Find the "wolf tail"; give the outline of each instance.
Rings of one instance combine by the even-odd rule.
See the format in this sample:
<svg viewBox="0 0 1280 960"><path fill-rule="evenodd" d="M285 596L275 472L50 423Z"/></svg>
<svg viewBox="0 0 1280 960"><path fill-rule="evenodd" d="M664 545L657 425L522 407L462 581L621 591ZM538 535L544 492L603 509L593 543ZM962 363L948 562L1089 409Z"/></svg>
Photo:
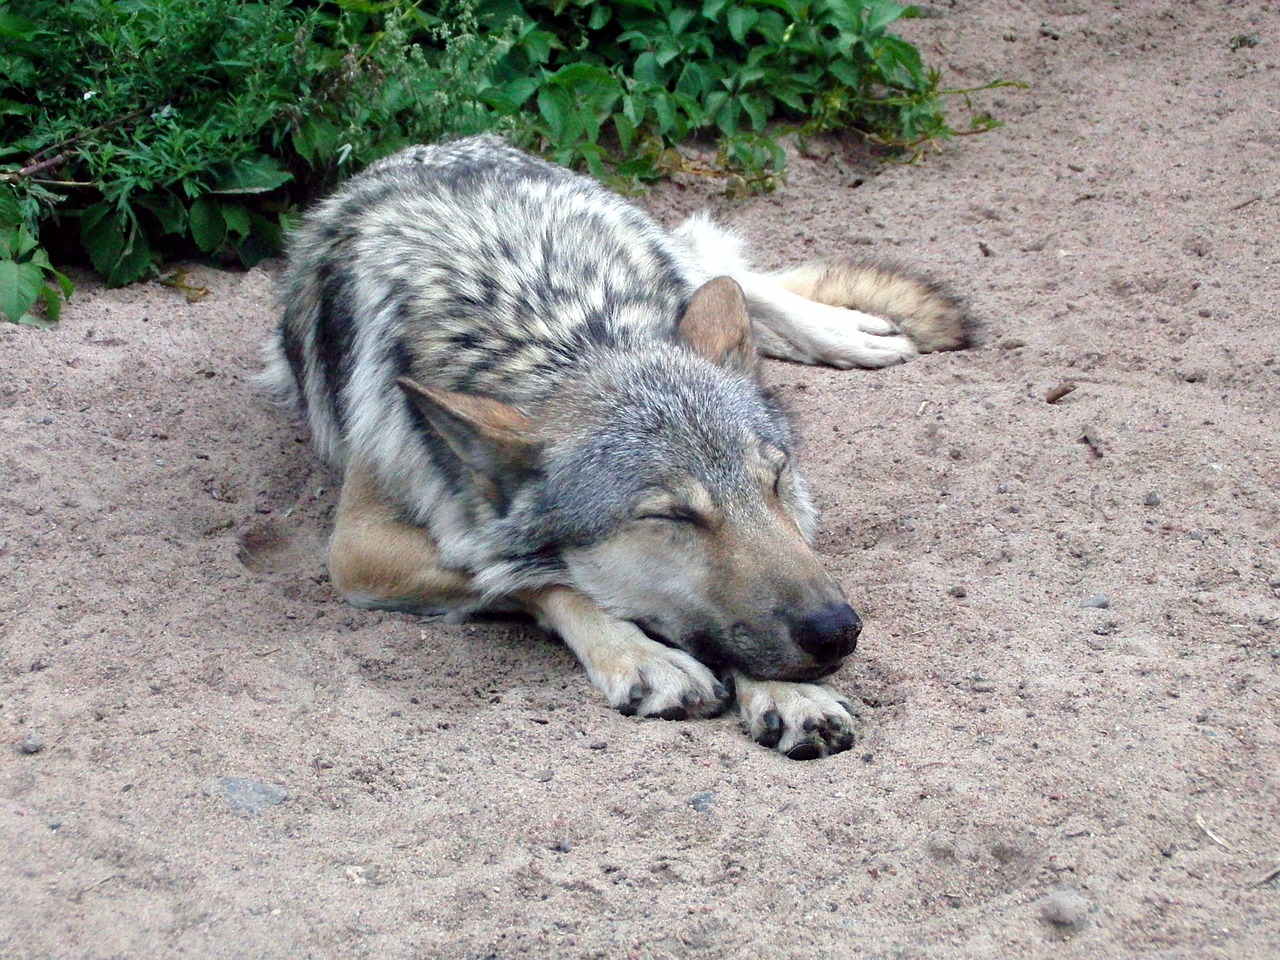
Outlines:
<svg viewBox="0 0 1280 960"><path fill-rule="evenodd" d="M898 267L874 262L830 258L812 261L772 276L783 289L811 301L861 312L891 320L912 342L920 353L961 349L969 344L965 312L959 303L935 282Z"/></svg>

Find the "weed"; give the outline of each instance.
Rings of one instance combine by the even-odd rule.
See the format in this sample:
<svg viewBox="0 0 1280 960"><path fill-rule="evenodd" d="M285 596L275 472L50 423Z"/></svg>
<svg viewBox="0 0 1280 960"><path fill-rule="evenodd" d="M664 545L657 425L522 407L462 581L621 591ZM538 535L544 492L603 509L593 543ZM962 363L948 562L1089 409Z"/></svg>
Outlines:
<svg viewBox="0 0 1280 960"><path fill-rule="evenodd" d="M50 264L50 249L62 260L84 256L110 285L128 283L155 272L160 253L196 252L249 265L279 252L297 206L368 163L407 144L496 129L525 146L626 187L690 167L676 146L693 135L717 142L715 173L732 173L731 190L771 190L786 161L778 136L850 127L881 144L912 151L953 133L942 112L945 97L975 92L940 90L938 71L924 65L916 48L888 30L915 10L881 0L471 0L0 0L0 133L0 313L19 323L54 322L71 285ZM980 116L977 130L995 124Z"/></svg>

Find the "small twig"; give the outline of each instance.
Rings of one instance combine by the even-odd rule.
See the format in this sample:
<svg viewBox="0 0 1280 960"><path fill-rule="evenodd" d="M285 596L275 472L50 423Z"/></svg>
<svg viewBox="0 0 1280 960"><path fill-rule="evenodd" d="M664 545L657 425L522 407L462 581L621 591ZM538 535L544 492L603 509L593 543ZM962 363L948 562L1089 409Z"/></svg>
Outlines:
<svg viewBox="0 0 1280 960"><path fill-rule="evenodd" d="M1196 823L1206 835L1214 842L1228 851L1232 851L1232 847L1227 843L1212 832L1198 813L1194 818Z"/></svg>
<svg viewBox="0 0 1280 960"><path fill-rule="evenodd" d="M1246 207L1263 199L1263 194L1257 194L1252 197L1230 207L1228 212L1234 212L1245 208Z"/></svg>
<svg viewBox="0 0 1280 960"><path fill-rule="evenodd" d="M1046 393L1045 398L1046 403L1051 404L1055 404L1072 392L1078 388L1076 383L1069 381L1065 381Z"/></svg>
<svg viewBox="0 0 1280 960"><path fill-rule="evenodd" d="M43 186L51 186L85 188L97 188L101 185L95 182L54 180L38 178L30 178L31 182ZM19 172L0 173L0 182L18 183L23 178Z"/></svg>
<svg viewBox="0 0 1280 960"><path fill-rule="evenodd" d="M52 157L41 161L32 163L16 172L19 177L29 177L53 168L58 166L64 162L67 158L64 153L60 153Z"/></svg>
<svg viewBox="0 0 1280 960"><path fill-rule="evenodd" d="M1260 878L1249 885L1252 887L1259 887L1267 884L1275 880L1280 877L1280 864L1278 864Z"/></svg>
<svg viewBox="0 0 1280 960"><path fill-rule="evenodd" d="M79 903L87 892L116 879L120 878L123 874L111 874L101 879L82 888L70 896L70 902Z"/></svg>

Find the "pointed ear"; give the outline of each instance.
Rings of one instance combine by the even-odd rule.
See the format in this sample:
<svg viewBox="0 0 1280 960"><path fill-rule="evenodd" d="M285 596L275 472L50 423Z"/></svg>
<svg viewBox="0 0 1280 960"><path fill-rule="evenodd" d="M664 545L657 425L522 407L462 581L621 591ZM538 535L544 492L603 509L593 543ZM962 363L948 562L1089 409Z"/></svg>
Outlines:
<svg viewBox="0 0 1280 960"><path fill-rule="evenodd" d="M715 364L748 373L756 372L758 364L758 354L744 297L740 286L732 278L722 276L707 282L694 293L677 328L678 339L696 353Z"/></svg>
<svg viewBox="0 0 1280 960"><path fill-rule="evenodd" d="M460 459L477 474L504 487L506 481L516 480L533 467L539 447L530 420L513 407L489 398L426 387L407 377L399 377L397 383Z"/></svg>

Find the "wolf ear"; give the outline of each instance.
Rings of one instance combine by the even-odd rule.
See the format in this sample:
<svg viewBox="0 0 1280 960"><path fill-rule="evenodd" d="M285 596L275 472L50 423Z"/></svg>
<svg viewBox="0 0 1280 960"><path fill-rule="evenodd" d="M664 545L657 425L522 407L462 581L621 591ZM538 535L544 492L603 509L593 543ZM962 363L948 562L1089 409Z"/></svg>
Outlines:
<svg viewBox="0 0 1280 960"><path fill-rule="evenodd" d="M538 450L531 421L516 409L493 399L426 387L407 377L399 377L397 383L459 458L478 475L502 487L501 480L517 480L533 468Z"/></svg>
<svg viewBox="0 0 1280 960"><path fill-rule="evenodd" d="M677 327L677 339L696 353L715 364L747 373L755 373L758 363L758 354L743 293L738 284L731 278L723 276L709 281L695 291Z"/></svg>

